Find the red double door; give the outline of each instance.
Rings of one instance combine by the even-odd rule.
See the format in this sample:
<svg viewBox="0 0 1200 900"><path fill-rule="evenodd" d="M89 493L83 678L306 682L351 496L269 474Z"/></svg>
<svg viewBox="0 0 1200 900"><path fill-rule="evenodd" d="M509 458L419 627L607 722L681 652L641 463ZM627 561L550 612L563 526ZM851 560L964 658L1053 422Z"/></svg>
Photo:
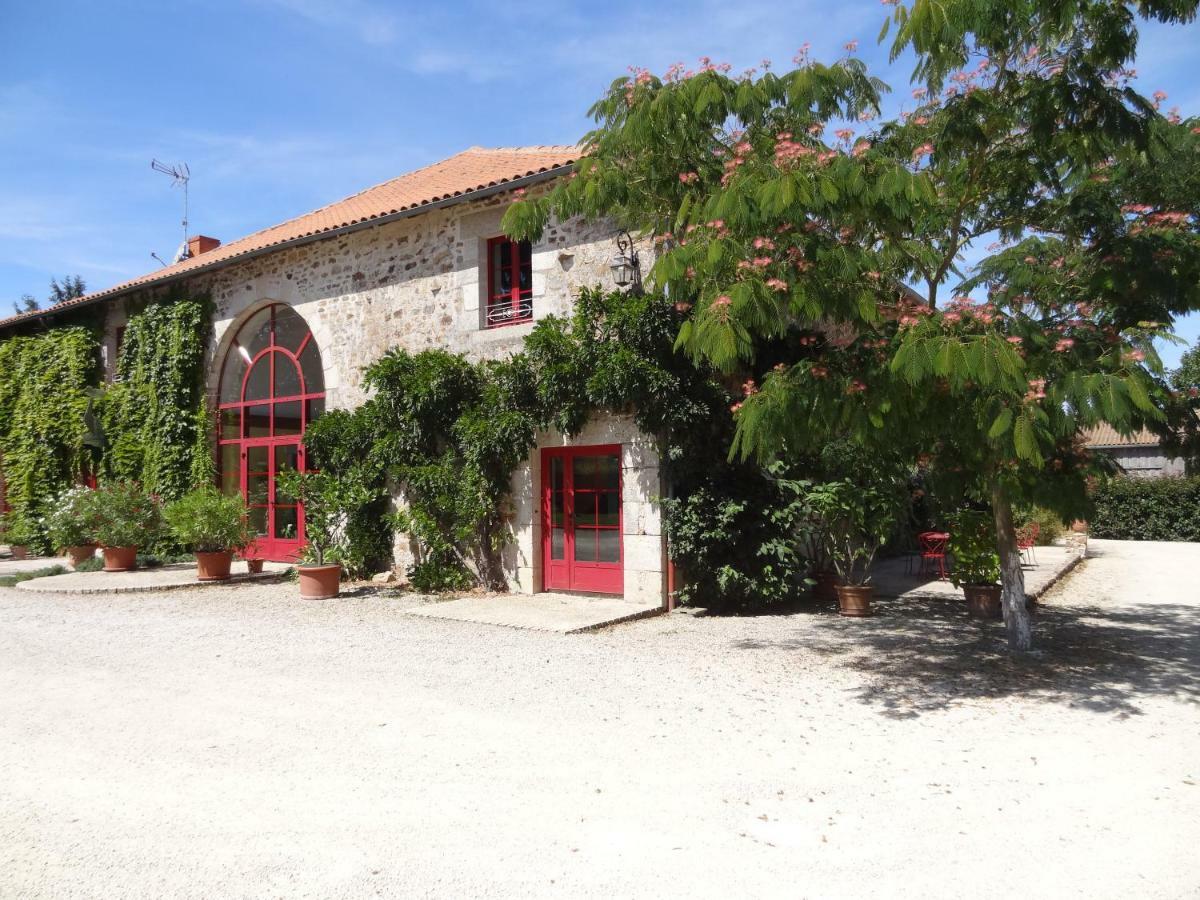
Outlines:
<svg viewBox="0 0 1200 900"><path fill-rule="evenodd" d="M613 594L623 594L623 569L620 446L613 445L547 449L542 451L543 589Z"/></svg>

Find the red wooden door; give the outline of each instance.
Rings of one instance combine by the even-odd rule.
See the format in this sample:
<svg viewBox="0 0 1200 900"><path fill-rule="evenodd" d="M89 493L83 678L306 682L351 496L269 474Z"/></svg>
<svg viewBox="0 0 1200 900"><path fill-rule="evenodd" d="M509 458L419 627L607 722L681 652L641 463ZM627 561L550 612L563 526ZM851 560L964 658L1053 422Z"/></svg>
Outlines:
<svg viewBox="0 0 1200 900"><path fill-rule="evenodd" d="M623 567L620 448L616 445L546 449L542 456L543 589L615 594L623 594Z"/></svg>
<svg viewBox="0 0 1200 900"><path fill-rule="evenodd" d="M242 494L250 510L250 521L256 536L252 552L265 559L290 561L304 546L303 507L277 489L277 474L288 469L306 470L303 437L306 427L324 411L324 388L321 358L313 336L301 317L287 306L276 304L260 310L242 326L227 355L222 374L219 419L219 433L222 491Z"/></svg>

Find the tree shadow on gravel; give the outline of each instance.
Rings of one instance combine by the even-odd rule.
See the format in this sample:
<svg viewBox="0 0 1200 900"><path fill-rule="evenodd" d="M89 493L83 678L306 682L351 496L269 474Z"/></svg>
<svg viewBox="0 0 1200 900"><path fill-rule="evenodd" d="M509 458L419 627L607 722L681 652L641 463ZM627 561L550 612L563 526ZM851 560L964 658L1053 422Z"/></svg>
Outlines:
<svg viewBox="0 0 1200 900"><path fill-rule="evenodd" d="M1015 656L1008 651L1002 623L968 619L962 601L876 600L876 616L852 621L833 615L806 616L802 634L778 640L741 640L734 645L744 649L775 648L820 655L868 676L868 683L858 693L858 699L893 717L907 718L976 701L1018 697L1127 716L1141 714L1140 702L1153 697L1174 697L1192 702L1200 701L1200 607L1182 604L1134 604L1108 609L1086 606L1055 605L1038 607L1035 620L1035 653Z"/></svg>

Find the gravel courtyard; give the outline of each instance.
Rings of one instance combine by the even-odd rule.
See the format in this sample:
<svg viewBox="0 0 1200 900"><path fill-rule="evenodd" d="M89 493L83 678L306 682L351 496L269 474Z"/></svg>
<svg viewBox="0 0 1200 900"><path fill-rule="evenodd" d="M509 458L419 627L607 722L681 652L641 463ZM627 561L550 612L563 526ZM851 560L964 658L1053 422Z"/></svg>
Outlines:
<svg viewBox="0 0 1200 900"><path fill-rule="evenodd" d="M586 635L562 636L404 616L411 600L374 594L302 604L289 583L145 595L38 595L0 588L0 897L116 898L589 896L788 897L1197 897L1200 890L1200 545L1094 542L1092 556L1053 590L1039 611L1040 654L1016 661L1003 652L1001 625L969 622L957 604L884 602L873 620L843 620L827 610L751 618L675 614Z"/></svg>

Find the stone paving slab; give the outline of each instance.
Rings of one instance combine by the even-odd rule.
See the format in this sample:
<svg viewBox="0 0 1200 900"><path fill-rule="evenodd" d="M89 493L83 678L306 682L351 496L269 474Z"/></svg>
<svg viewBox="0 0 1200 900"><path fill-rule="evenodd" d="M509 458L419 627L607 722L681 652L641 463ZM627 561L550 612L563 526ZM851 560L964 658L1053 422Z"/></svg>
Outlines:
<svg viewBox="0 0 1200 900"><path fill-rule="evenodd" d="M264 563L264 572L256 574L247 573L245 561L236 560L233 564L230 581L220 582L198 582L195 563L174 564L155 568L139 569L128 572L74 572L24 581L15 586L20 590L41 593L65 592L87 594L146 592L180 589L192 589L241 582L277 578L289 568L286 564Z"/></svg>
<svg viewBox="0 0 1200 900"><path fill-rule="evenodd" d="M925 576L906 573L906 562L904 558L892 558L880 562L872 568L872 583L875 587L877 596L911 599L963 599L963 590L954 587L950 580L940 580L935 576ZM1036 546L1035 553L1037 565L1023 567L1027 597L1036 599L1078 563L1083 557L1079 549L1071 546ZM914 572L919 565L919 560L913 560Z"/></svg>
<svg viewBox="0 0 1200 900"><path fill-rule="evenodd" d="M23 560L16 560L9 558L0 558L0 576L13 575L51 567L59 565L69 569L69 563L66 558L54 557L34 558Z"/></svg>
<svg viewBox="0 0 1200 900"><path fill-rule="evenodd" d="M549 593L533 594L503 594L465 597L453 600L431 603L405 610L409 615L507 627L570 634L584 632L619 623L663 613L661 606L649 606L617 597L599 597Z"/></svg>

